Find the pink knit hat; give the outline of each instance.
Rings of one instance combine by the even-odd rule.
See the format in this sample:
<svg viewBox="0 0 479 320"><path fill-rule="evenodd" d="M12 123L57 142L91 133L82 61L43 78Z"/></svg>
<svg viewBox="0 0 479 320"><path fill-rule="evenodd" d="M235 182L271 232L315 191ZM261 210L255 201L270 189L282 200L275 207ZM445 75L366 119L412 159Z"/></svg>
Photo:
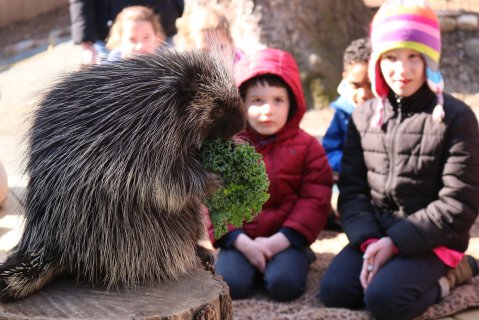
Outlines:
<svg viewBox="0 0 479 320"><path fill-rule="evenodd" d="M433 112L433 120L442 121L444 117L443 102L443 94L444 82L438 67L441 49L441 38L438 18L434 11L427 5L426 0L389 0L382 5L374 17L371 26L371 38L372 52L369 67L369 76L374 94L381 99L371 124L379 127L382 123L382 115L385 100L389 92L389 88L382 77L379 62L382 54L392 49L412 49L422 54L425 64L427 82L430 89L437 94L437 105Z"/></svg>

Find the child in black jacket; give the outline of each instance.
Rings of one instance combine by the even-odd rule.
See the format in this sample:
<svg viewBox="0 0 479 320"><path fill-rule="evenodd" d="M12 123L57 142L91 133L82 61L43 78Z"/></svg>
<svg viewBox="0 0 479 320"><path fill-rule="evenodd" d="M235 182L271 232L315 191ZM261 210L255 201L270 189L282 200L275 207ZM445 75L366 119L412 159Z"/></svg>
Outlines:
<svg viewBox="0 0 479 320"><path fill-rule="evenodd" d="M469 239L469 230L476 219L479 209L479 132L477 120L472 110L462 102L443 92L443 80L438 68L441 45L438 19L434 11L419 1L391 0L384 3L374 18L371 29L372 53L369 68L369 75L376 98L369 101L353 112L348 131L339 180L340 193L338 205L342 226L350 242L335 258L322 279L319 296L327 306L351 308L367 308L377 319L409 319L420 315L430 306L446 295L450 289L477 274L477 264L474 258L464 255Z"/></svg>

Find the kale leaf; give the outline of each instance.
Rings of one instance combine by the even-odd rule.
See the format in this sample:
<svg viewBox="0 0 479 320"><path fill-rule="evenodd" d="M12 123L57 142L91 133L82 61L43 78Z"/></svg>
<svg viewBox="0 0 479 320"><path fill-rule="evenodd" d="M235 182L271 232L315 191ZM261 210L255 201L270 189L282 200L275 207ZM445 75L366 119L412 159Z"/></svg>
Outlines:
<svg viewBox="0 0 479 320"><path fill-rule="evenodd" d="M251 221L260 210L269 197L268 191L269 181L261 154L257 153L253 147L246 142L242 141L222 140L219 138L211 138L204 141L200 151L201 155L201 161L207 170L220 176L223 180L223 188L217 191L205 199L205 204L208 208L211 220L214 226L216 238L220 238L223 234L227 232L227 224L229 223L239 228L244 221Z"/></svg>

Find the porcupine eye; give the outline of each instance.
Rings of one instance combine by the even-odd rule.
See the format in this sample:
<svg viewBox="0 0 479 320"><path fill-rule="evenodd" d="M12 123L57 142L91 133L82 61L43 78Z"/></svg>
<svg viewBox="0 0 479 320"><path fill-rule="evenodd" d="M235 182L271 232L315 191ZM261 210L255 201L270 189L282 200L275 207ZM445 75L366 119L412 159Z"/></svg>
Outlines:
<svg viewBox="0 0 479 320"><path fill-rule="evenodd" d="M214 108L212 112L212 116L217 119L223 117L225 113L223 109L220 107L218 106Z"/></svg>

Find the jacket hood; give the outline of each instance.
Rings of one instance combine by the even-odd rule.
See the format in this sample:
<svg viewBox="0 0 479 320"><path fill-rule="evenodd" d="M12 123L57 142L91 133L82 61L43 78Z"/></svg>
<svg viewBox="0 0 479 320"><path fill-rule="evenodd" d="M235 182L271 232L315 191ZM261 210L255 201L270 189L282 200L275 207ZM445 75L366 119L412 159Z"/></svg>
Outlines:
<svg viewBox="0 0 479 320"><path fill-rule="evenodd" d="M297 107L295 112L282 129L275 134L276 138L286 135L289 136L287 132L299 130L299 126L300 122L303 117L306 110L306 105L303 93L298 67L295 60L292 55L287 52L277 49L271 48L267 48L255 52L244 57L235 64L235 77L238 88L247 81L255 77L266 74L272 74L278 76L284 80L287 85L291 88L295 98Z"/></svg>
<svg viewBox="0 0 479 320"><path fill-rule="evenodd" d="M345 112L350 115L353 111L355 109L355 105L350 102L349 100L342 96L340 96L330 104L331 107L336 110L340 110Z"/></svg>

